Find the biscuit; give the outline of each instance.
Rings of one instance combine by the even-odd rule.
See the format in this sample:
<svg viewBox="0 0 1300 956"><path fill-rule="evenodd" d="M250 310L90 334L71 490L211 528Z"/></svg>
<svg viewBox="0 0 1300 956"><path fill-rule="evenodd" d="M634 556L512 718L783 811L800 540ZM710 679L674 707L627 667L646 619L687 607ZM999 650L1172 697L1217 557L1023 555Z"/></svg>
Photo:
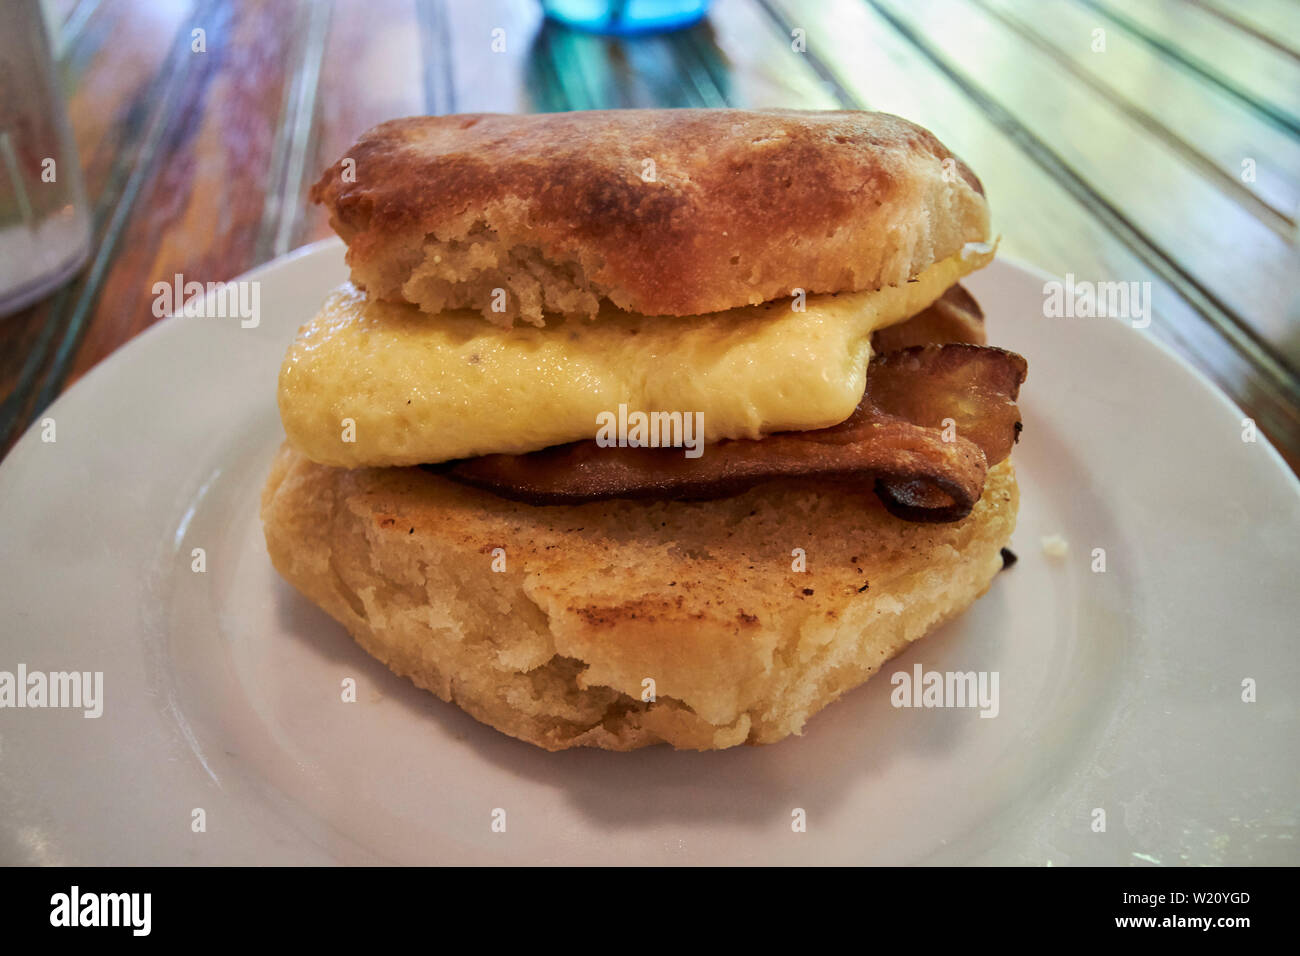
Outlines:
<svg viewBox="0 0 1300 956"><path fill-rule="evenodd" d="M271 561L287 580L346 627L360 645L392 669L499 730L552 751L581 746L628 750L659 743L699 750L772 742L802 731L809 717L874 674L888 659L981 596L1003 564L1000 553L1014 529L1019 494L1009 460L991 469L982 497L968 518L949 524L915 524L893 518L862 487L775 481L732 498L707 502L607 501L565 506L534 506L508 501L416 468L340 469L315 464L286 445L276 457L261 505ZM652 681L654 702L641 697Z"/></svg>
<svg viewBox="0 0 1300 956"><path fill-rule="evenodd" d="M328 209L334 230L347 242L353 282L377 299L412 302L429 314L466 306L499 324L544 324L547 313L598 317L602 301L645 315L698 315L786 297L797 287L810 294L869 290L900 283L970 243L989 240L989 215L981 184L970 170L925 129L890 114L856 111L760 111L679 109L524 115L473 114L397 119L370 129L314 186L310 196Z"/></svg>

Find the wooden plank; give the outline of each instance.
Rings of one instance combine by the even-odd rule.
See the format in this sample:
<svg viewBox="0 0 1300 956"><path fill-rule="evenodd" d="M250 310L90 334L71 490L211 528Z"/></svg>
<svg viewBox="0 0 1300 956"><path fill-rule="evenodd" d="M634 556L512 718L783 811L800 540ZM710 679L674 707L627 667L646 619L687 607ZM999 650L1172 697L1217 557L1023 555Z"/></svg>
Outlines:
<svg viewBox="0 0 1300 956"><path fill-rule="evenodd" d="M1274 229L1286 236L1293 234L1300 205L1300 140L1259 116L1215 84L1179 66L1123 31L1110 31L1103 52L1092 49L1096 17L1070 0L974 0L1109 99L1114 108L1128 112L1147 130L1172 145ZM1243 178L1247 159L1253 163L1253 182Z"/></svg>
<svg viewBox="0 0 1300 956"><path fill-rule="evenodd" d="M1295 58L1300 57L1300 7L1292 0L1183 0L1207 11L1240 29L1247 30L1258 39Z"/></svg>
<svg viewBox="0 0 1300 956"><path fill-rule="evenodd" d="M728 100L732 105L748 108L836 109L840 105L833 87L823 82L806 60L793 60L792 39L788 34L774 30L771 19L754 0L715 0L708 13L712 38L728 70L725 82Z"/></svg>
<svg viewBox="0 0 1300 956"><path fill-rule="evenodd" d="M93 16L101 4L101 0L43 0L41 5L48 29L53 40L52 46L56 59L63 60L70 46L78 40L85 25Z"/></svg>
<svg viewBox="0 0 1300 956"><path fill-rule="evenodd" d="M452 3L447 8L449 34L456 38L450 57L452 82L456 91L456 107L458 112L527 112L531 106L526 80L528 63L535 54L534 43L543 18L540 6L533 0L479 0L473 3Z"/></svg>
<svg viewBox="0 0 1300 956"><path fill-rule="evenodd" d="M92 7L96 0L42 0L41 6L46 19L57 35L67 23L70 16L76 12L78 7Z"/></svg>
<svg viewBox="0 0 1300 956"><path fill-rule="evenodd" d="M320 71L312 145L299 198L303 215L296 236L301 244L334 235L324 210L309 203L306 193L322 172L338 160L365 130L388 119L421 114L424 108L421 53L414 0L349 0L334 5Z"/></svg>
<svg viewBox="0 0 1300 956"><path fill-rule="evenodd" d="M1002 239L1001 253L1034 263L1055 274L1074 273L1079 279L1122 279L1152 282L1153 322L1146 331L1172 344L1249 411L1294 465L1300 462L1300 412L1290 391L1240 352L1185 299L1141 247L1124 240L1105 210L1079 196L1026 150L1025 136L1006 117L994 115L969 98L969 93L935 67L875 9L856 0L833 0L811 7L784 0L764 0L784 33L796 25L807 30L809 65L836 81L845 107L884 109L923 123L971 164L983 180ZM791 69L799 55L791 54ZM989 322L996 329L996 315Z"/></svg>
<svg viewBox="0 0 1300 956"><path fill-rule="evenodd" d="M66 50L62 65L69 115L89 197L94 201L100 194L111 169L133 137L137 136L152 93L149 87L195 11L193 2L153 5L110 2L97 5L74 45Z"/></svg>
<svg viewBox="0 0 1300 956"><path fill-rule="evenodd" d="M1261 223L1233 194L1206 178L1180 151L1148 133L1139 120L1112 109L1088 85L1060 69L1057 60L1027 42L979 8L959 0L871 0L913 31L924 31L924 42L995 100L1091 188L1097 199L1122 216L1181 273L1183 282L1210 297L1243 334L1255 338L1293 372L1300 368L1300 339L1295 338L1291 316L1293 279L1300 267L1295 245Z"/></svg>
<svg viewBox="0 0 1300 956"><path fill-rule="evenodd" d="M287 72L290 79L286 84L272 152L272 163L266 184L262 218L252 256L253 263L260 263L284 254L297 247L305 225L305 201L316 172L308 168L314 156L318 98L322 65L334 0L315 0L297 5L295 26L290 34L292 50Z"/></svg>
<svg viewBox="0 0 1300 956"><path fill-rule="evenodd" d="M450 29L447 0L415 0L416 24L419 36L424 97L422 113L429 115L440 115L458 112L452 65L455 39Z"/></svg>
<svg viewBox="0 0 1300 956"><path fill-rule="evenodd" d="M1204 10L1177 0L1144 0L1140 4L1115 0L1079 0L1101 16L1098 26L1118 25L1169 57L1209 78L1265 116L1292 132L1300 135L1300 62L1245 33L1227 28L1223 22Z"/></svg>
<svg viewBox="0 0 1300 956"><path fill-rule="evenodd" d="M92 269L75 309L85 316L86 331L78 346L76 329L65 335L62 349L76 349L68 381L73 381L127 340L157 320L153 313L153 284L179 273L196 282L225 281L250 267L263 209L264 196L287 75L297 4L252 0L244 3L205 5L194 18L195 25L206 30L206 53L190 53L187 36L166 80L167 96L160 108L158 137L133 172L96 255L103 270ZM61 376L53 375L44 391L57 390Z"/></svg>
<svg viewBox="0 0 1300 956"><path fill-rule="evenodd" d="M46 373L59 328L51 319L54 310L68 295L66 286L52 297L0 321L0 407L0 461L4 457L38 410L33 407L34 394Z"/></svg>

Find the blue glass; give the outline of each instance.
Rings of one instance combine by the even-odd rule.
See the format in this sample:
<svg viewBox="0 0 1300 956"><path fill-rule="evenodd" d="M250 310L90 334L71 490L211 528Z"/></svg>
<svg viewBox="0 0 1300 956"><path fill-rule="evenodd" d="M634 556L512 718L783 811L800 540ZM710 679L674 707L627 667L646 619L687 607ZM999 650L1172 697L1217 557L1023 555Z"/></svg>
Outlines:
<svg viewBox="0 0 1300 956"><path fill-rule="evenodd" d="M551 17L567 25L580 29L609 35L626 36L677 29L691 25L704 17L710 0L542 0L543 9Z"/></svg>

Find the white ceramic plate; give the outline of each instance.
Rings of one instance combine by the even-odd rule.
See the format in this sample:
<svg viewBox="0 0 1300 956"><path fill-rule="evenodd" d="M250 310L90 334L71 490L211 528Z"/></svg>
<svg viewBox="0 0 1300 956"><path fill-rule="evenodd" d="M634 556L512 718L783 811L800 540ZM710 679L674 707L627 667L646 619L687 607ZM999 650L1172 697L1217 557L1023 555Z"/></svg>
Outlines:
<svg viewBox="0 0 1300 956"><path fill-rule="evenodd" d="M1013 546L1021 558L968 613L885 666L883 674L811 720L802 739L717 753L546 753L501 735L392 675L276 576L265 553L257 512L259 490L281 434L274 398L278 365L295 329L345 275L340 244L330 241L260 268L262 323L246 330L233 318L165 319L94 370L50 408L56 442L29 431L0 468L0 670L104 672L104 715L94 720L68 709L0 709L0 861L7 863L954 863L1297 863L1300 505L1297 483L1269 445L1241 441L1241 413L1145 333L1112 319L1042 319L1042 277L1000 261L970 280L998 344L1024 353L1031 371L1021 397L1026 430L1015 454L1024 503ZM1000 715L990 720L969 709L893 709L889 675L921 663L927 670L999 672ZM1046 557L1039 539L1059 532L1070 544L1066 559ZM343 678L357 679L358 703L340 701ZM1105 548L1106 572L1091 571L1093 548ZM202 547L207 571L191 571L191 549ZM792 832L794 808L806 811L807 832ZM506 832L491 830L494 809L506 810ZM1256 682L1257 701L1242 701L1245 679Z"/></svg>

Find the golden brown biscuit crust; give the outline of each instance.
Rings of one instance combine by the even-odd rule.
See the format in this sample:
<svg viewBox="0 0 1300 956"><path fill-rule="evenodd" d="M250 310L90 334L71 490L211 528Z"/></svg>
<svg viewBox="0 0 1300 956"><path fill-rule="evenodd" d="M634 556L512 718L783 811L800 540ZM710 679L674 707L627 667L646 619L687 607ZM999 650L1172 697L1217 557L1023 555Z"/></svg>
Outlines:
<svg viewBox="0 0 1300 956"><path fill-rule="evenodd" d="M508 501L412 468L343 470L315 464L285 446L277 457L263 495L262 514L269 553L281 575L346 627L363 647L395 671L501 731L552 751L580 745L623 751L662 742L693 750L772 742L801 731L810 716L875 673L886 660L976 599L1002 567L1000 551L1014 529L1018 494L1009 461L992 469L982 498L968 518L948 525L913 524L893 518L862 488L775 482L730 499L703 503L606 501L574 506L534 506ZM647 677L655 681L656 701L642 702Z"/></svg>
<svg viewBox="0 0 1300 956"><path fill-rule="evenodd" d="M594 315L602 298L632 312L681 316L717 311L787 296L797 287L811 293L866 290L902 282L926 266L989 236L988 210L978 178L923 128L890 114L857 111L619 110L517 116L476 114L398 119L372 128L314 186L311 198L329 209L334 228L348 243L354 281L378 298L416 303L426 311L472 306L502 325L520 319L540 324L546 312ZM492 309L496 289L506 290L504 313Z"/></svg>

